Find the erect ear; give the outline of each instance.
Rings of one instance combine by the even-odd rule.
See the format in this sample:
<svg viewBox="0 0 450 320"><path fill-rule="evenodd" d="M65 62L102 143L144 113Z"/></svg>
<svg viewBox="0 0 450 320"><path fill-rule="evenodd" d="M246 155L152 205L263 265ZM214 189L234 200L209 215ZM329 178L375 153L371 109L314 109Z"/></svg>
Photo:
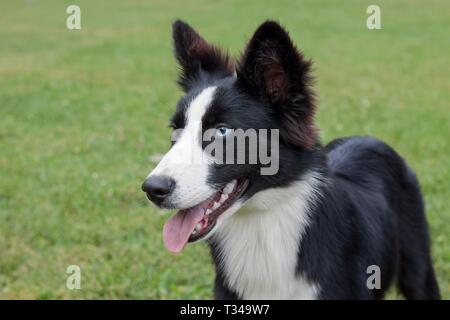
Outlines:
<svg viewBox="0 0 450 320"><path fill-rule="evenodd" d="M311 87L312 77L310 72L311 62L305 59L303 55L293 44L288 34L277 22L267 21L258 28L246 48L242 56L237 69L238 84L245 92L262 97L273 107L280 120L280 135L288 142L301 147L308 148L312 147L317 140L317 135L313 120L315 111L314 94Z"/></svg>
<svg viewBox="0 0 450 320"><path fill-rule="evenodd" d="M175 54L181 68L181 73L178 82L185 91L188 90L192 83L202 77L207 76L221 78L232 75L234 71L234 67L228 55L224 53L218 48L206 42L196 31L183 21L178 20L173 23L173 38Z"/></svg>

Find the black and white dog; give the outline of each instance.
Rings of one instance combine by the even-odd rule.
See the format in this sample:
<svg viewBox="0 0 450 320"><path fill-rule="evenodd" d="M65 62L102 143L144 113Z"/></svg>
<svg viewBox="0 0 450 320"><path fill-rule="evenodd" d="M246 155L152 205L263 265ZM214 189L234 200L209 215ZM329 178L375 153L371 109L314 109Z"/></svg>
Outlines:
<svg viewBox="0 0 450 320"><path fill-rule="evenodd" d="M216 271L215 297L219 299L381 299L392 282L396 282L400 291L407 299L436 299L440 296L430 256L430 243L422 196L416 176L401 157L388 145L372 137L353 137L337 139L324 147L320 143L314 122L315 102L312 87L311 64L293 44L287 32L276 22L267 21L257 29L235 67L228 55L208 43L186 23L178 21L173 24L175 54L181 68L179 83L186 94L179 102L170 125L177 131L171 148L141 186L151 201L163 208L181 210L164 225L163 236L166 247L172 252L180 252L187 243L205 238L210 245ZM183 161L189 154L204 154L206 145L199 136L206 130L214 130L218 137L225 137L234 129L279 129L279 168L275 175L261 175L260 164L220 164L209 161L194 164ZM370 289L367 284L369 266L376 266L380 273L380 287Z"/></svg>

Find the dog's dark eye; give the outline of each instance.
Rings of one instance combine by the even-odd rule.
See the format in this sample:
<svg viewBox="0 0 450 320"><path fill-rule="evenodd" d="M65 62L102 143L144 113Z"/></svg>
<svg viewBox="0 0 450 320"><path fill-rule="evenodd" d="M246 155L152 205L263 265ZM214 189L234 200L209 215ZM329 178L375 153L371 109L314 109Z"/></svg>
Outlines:
<svg viewBox="0 0 450 320"><path fill-rule="evenodd" d="M216 128L216 135L220 137L224 137L227 136L230 132L231 134L231 129L227 127L223 126L220 126Z"/></svg>

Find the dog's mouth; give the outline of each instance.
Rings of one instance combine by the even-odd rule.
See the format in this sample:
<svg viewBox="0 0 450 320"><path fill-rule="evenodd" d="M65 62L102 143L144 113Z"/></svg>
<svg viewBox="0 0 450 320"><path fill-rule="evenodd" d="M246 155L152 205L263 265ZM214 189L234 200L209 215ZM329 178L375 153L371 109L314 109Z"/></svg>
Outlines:
<svg viewBox="0 0 450 320"><path fill-rule="evenodd" d="M176 253L181 252L187 242L193 242L199 240L209 234L216 224L218 217L234 204L242 195L246 190L248 186L248 180L242 179L235 179L227 184L209 198L193 207L181 210L178 212L165 223L163 230L163 237L166 248L170 251Z"/></svg>

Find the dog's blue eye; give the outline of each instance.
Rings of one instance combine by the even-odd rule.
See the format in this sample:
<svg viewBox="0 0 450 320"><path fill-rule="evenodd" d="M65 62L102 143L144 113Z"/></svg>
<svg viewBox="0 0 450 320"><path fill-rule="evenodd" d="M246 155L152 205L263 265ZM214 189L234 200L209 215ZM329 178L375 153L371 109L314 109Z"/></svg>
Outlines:
<svg viewBox="0 0 450 320"><path fill-rule="evenodd" d="M223 137L227 135L231 132L231 129L223 126L216 128L216 134L221 137Z"/></svg>

